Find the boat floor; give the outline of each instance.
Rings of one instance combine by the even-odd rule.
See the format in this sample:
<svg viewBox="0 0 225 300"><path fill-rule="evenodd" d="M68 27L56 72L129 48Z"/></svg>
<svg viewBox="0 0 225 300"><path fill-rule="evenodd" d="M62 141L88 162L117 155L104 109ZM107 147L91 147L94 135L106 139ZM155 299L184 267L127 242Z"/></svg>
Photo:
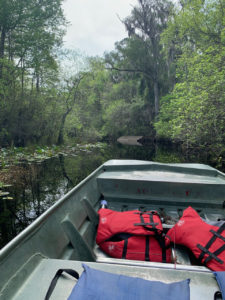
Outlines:
<svg viewBox="0 0 225 300"><path fill-rule="evenodd" d="M201 272L200 270L194 272L185 270L174 269L163 269L159 267L152 267L151 263L145 263L145 265L137 265L141 262L131 261L126 261L126 265L118 263L117 264L114 259L114 263L103 263L84 262L89 266L96 269L129 276L142 278L147 280L160 281L158 280L168 283L178 281L190 278L191 300L210 299L214 299L214 295L218 288L216 281L212 272L206 271L203 267ZM50 283L58 269L68 268L76 270L80 275L83 271L82 262L69 260L47 259L38 255L39 262L17 293L18 294L12 296L12 299L22 300L26 299L39 300L44 298L50 284ZM66 274L60 277L51 297L51 299L60 300L67 299L76 283L75 279ZM173 278L172 281L169 279Z"/></svg>

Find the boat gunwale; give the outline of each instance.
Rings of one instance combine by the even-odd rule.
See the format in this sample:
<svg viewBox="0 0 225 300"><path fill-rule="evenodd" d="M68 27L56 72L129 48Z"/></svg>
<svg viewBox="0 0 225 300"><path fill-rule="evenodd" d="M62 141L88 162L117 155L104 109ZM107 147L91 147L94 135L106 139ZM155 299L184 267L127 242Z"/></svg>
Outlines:
<svg viewBox="0 0 225 300"><path fill-rule="evenodd" d="M146 261L140 261L124 259L107 258L109 257L105 258L102 258L97 260L96 262L101 264L120 265L125 265L137 267L155 268L162 269L177 270L194 272L211 273L212 273L212 271L204 266L196 265L181 264L167 263L150 262Z"/></svg>

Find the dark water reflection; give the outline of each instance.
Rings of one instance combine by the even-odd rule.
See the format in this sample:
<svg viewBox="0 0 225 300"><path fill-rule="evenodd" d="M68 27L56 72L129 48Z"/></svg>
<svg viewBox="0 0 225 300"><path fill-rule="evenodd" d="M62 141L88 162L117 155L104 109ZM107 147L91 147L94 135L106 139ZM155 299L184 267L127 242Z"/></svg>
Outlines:
<svg viewBox="0 0 225 300"><path fill-rule="evenodd" d="M73 187L104 162L110 159L118 159L120 158L129 159L152 160L162 162L194 162L211 163L207 160L207 156L187 158L179 150L165 148L157 146L149 146L145 147L131 146L117 144L115 145L106 145L100 148L94 148L90 151L80 151L78 155L72 155L68 156L60 155L57 157L45 160L42 164L30 164L19 166L14 185L10 190L10 195L14 200L0 200L0 247L2 247L54 203Z"/></svg>

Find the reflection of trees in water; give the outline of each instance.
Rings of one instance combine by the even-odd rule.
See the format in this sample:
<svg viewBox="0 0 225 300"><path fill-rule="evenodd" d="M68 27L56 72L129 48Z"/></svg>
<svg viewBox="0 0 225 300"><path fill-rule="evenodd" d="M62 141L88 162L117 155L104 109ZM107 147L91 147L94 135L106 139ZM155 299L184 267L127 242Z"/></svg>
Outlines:
<svg viewBox="0 0 225 300"><path fill-rule="evenodd" d="M56 201L64 192L65 179L63 180L60 173L61 169L58 162L57 166L58 159L53 159L54 163L50 160L41 164L33 164L20 167L20 172L17 172L17 177L13 171L13 181L14 183L10 191L10 194L13 198L13 200L0 200L0 244L1 246L6 243L26 227Z"/></svg>
<svg viewBox="0 0 225 300"><path fill-rule="evenodd" d="M83 179L103 162L104 158L101 157L101 154L94 155L89 153L83 152L79 156L73 157L66 157L62 155L56 158L49 159L40 164L30 164L19 167L18 172L12 172L10 179L15 183L11 188L10 194L13 198L13 200L0 200L0 248L26 227L47 209L52 205L66 193L75 185Z"/></svg>
<svg viewBox="0 0 225 300"><path fill-rule="evenodd" d="M18 197L18 193L14 192L19 188L24 189L26 184L25 179L28 175L27 167L22 166L13 166L6 172L0 174L5 183L12 184L12 187L9 189L10 195L14 199L8 199L0 198L0 246L4 245L7 241L11 239L11 237L16 235L21 230L26 227L23 220L18 216L17 211L18 208L21 204L20 198ZM18 226L20 229L19 231L17 230Z"/></svg>
<svg viewBox="0 0 225 300"><path fill-rule="evenodd" d="M65 156L61 154L59 154L59 160L62 171L63 176L68 180L68 184L71 184L69 185L74 186L74 184L70 177L68 176L65 168Z"/></svg>

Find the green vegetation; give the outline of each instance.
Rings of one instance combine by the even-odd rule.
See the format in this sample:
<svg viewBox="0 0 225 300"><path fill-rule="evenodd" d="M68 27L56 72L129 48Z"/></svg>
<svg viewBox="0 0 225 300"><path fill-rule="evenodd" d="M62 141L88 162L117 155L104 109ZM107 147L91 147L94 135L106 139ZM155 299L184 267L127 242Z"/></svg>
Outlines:
<svg viewBox="0 0 225 300"><path fill-rule="evenodd" d="M55 155L56 148L47 146L54 144L58 146L62 144L114 140L121 135L139 135L175 141L181 143L184 149L207 149L209 155L214 155L222 165L225 149L225 0L180 0L175 6L172 1L162 0L138 0L130 15L123 22L128 34L127 38L116 43L115 50L102 57L85 58L80 54L70 50L61 51L62 39L67 24L61 6L63 0L46 0L42 1L30 0L0 0L0 144L1 150L0 163L3 168L8 164L3 151L19 151L20 147L40 145L32 155L26 153L26 149L13 156L15 160L29 159L38 160Z"/></svg>
<svg viewBox="0 0 225 300"><path fill-rule="evenodd" d="M49 158L50 161L57 160L63 160L67 156L73 159L86 155L86 160L88 155L95 151L104 151L105 145L104 143L98 143L92 144L76 144L68 146L58 146L54 145L51 147L47 146L43 147L18 147L4 148L0 149L0 200L12 200L11 193L9 192L11 189L11 185L15 186L20 185L24 186L29 179L27 174L27 170L33 170L34 174L40 165L43 169Z"/></svg>
<svg viewBox="0 0 225 300"><path fill-rule="evenodd" d="M225 20L224 16L225 8L225 1L214 1L216 0L204 1L197 0L193 1L189 1L183 5L182 9L174 11L174 14L162 36L162 41L167 46L167 50L173 51L174 59L173 64L176 64L176 82L173 89L170 94L161 99L161 108L159 119L155 125L157 132L159 135L181 140L188 147L192 145L203 148L208 148L215 152L217 157L224 155L225 129L225 62L224 58L225 52Z"/></svg>
<svg viewBox="0 0 225 300"><path fill-rule="evenodd" d="M54 157L58 157L59 155L68 156L68 155L73 156L77 156L81 152L91 153L92 149L99 149L104 148L105 144L103 143L97 143L93 144L89 143L90 144L79 144L63 146L58 146L54 145L50 147L48 146L42 147L36 146L38 147L18 147L4 148L0 149L0 168L1 170L0 175L8 168L14 165L23 165L24 163L29 164L37 163L41 163L46 160ZM0 182L0 188L3 187L1 180Z"/></svg>

